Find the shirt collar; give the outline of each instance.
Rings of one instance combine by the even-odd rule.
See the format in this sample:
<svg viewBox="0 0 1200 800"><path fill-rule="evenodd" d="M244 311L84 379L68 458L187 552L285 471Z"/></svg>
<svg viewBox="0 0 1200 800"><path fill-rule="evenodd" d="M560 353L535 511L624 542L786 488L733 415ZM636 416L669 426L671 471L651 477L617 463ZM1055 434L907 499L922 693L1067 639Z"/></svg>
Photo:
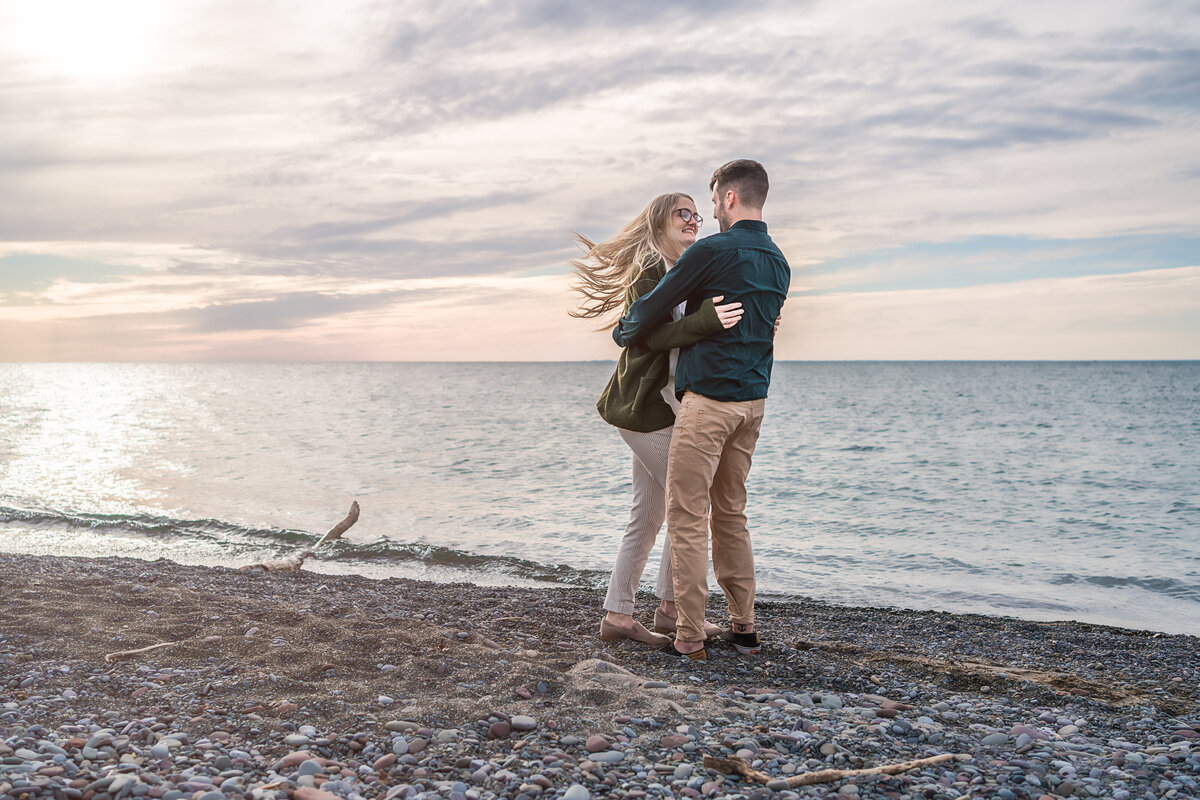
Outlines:
<svg viewBox="0 0 1200 800"><path fill-rule="evenodd" d="M741 228L763 232L767 232L767 226L765 222L760 220L740 220L730 227L730 229Z"/></svg>

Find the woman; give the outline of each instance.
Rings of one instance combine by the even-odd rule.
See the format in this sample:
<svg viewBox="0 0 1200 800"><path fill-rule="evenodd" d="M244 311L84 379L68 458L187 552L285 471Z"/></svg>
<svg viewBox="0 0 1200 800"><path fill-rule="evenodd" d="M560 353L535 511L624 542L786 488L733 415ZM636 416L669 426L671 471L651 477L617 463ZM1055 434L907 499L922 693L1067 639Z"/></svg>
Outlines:
<svg viewBox="0 0 1200 800"><path fill-rule="evenodd" d="M674 394L674 367L678 349L736 324L742 315L741 303L717 305L724 298L715 296L691 314L683 316L683 303L674 311L674 319L655 329L644 342L623 349L615 372L596 405L603 419L616 427L633 453L633 508L617 554L604 605L606 612L600 627L601 640L628 639L665 646L671 639L651 632L633 618L635 594L644 566L665 518L667 457L678 401ZM629 305L654 288L686 248L694 242L702 220L691 197L679 192L656 197L637 217L609 239L598 244L577 235L585 257L572 262L579 280L574 289L583 296L580 308L571 315L581 318L613 317L606 330ZM675 619L668 542L664 546L656 593L661 601L655 612L655 629L674 631Z"/></svg>

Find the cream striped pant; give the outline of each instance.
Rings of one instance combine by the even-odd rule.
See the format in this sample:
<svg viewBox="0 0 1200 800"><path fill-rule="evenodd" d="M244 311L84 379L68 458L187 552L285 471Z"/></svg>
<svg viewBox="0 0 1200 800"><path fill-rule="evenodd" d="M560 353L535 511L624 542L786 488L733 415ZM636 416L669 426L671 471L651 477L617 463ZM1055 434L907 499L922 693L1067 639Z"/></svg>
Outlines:
<svg viewBox="0 0 1200 800"><path fill-rule="evenodd" d="M633 502L628 523L618 549L604 605L605 610L621 614L633 615L635 596L644 568L666 516L666 479L668 458L673 427L650 432L636 432L618 428L619 433L633 453ZM670 543L665 538L655 594L662 599L673 601Z"/></svg>

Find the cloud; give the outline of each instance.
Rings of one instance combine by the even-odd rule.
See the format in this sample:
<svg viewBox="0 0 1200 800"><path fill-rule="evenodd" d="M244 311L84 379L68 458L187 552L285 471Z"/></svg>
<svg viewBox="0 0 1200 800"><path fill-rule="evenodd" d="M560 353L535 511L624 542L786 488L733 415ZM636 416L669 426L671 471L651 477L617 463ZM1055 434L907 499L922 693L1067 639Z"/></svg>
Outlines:
<svg viewBox="0 0 1200 800"><path fill-rule="evenodd" d="M1011 360L1189 359L1200 357L1200 266L1109 275L1042 279L963 288L851 293L793 298L786 303L777 348L782 357L823 360L899 359L958 360L992 359Z"/></svg>
<svg viewBox="0 0 1200 800"><path fill-rule="evenodd" d="M0 306L0 360L476 360L570 360L615 359L619 352L608 335L589 322L567 317L572 302L565 275L545 277L431 280L359 285L339 295L331 286L320 292L281 293L248 300L229 294L220 302L208 287L209 304L141 305L136 313L117 313L117 297L90 317L53 317L52 310L38 309L40 316L16 318ZM1008 360L1193 359L1200 357L1200 265L1129 273L1048 278L967 287L793 295L787 303L776 349L776 359L836 360L847 359L1004 359ZM285 285L278 281L260 288L264 292Z"/></svg>
<svg viewBox="0 0 1200 800"><path fill-rule="evenodd" d="M792 294L827 294L841 291L894 290L917 288L952 288L1024 281L1029 279L1129 273L1193 265L1200 250L1200 238L1164 236L1131 236L1096 239L1033 239L1026 237L996 236L913 244L829 260L802 270L804 287Z"/></svg>
<svg viewBox="0 0 1200 800"><path fill-rule="evenodd" d="M771 171L773 188L767 211L773 234L797 265L813 268L806 282L823 292L913 289L1024 281L1042 269L1067 277L1164 265L1157 255L1197 241L1200 185L1192 108L1200 83L1199 15L1193 3L1101 4L1082 16L1071 3L982 3L970 12L936 3L724 4L713 2L565 4L547 0L389 4L305 0L283 7L201 0L161 6L137 48L145 57L132 77L71 75L0 27L0 61L6 66L0 101L0 249L131 267L103 272L108 280L124 279L129 309L192 298L195 325L221 337L245 330L255 302L284 345L287 324L306 330L318 320L365 318L383 308L342 290L371 282L461 278L513 280L536 273L566 273L573 230L602 238L623 225L656 193L682 188L702 200L711 169L733 156L759 157ZM100 294L79 287L83 273L45 269L37 279L23 266L19 284L42 303L75 304L78 317L99 314ZM24 296L5 300L9 314L33 315ZM291 277L288 292L253 288ZM996 247L1003 240L1031 242L1024 248Z"/></svg>
<svg viewBox="0 0 1200 800"><path fill-rule="evenodd" d="M128 266L121 267L94 261L46 254L11 253L7 255L0 255L0 298L7 292L28 292L45 289L58 280L67 280L93 282L105 282L117 280L117 276L131 271Z"/></svg>
<svg viewBox="0 0 1200 800"><path fill-rule="evenodd" d="M274 330L301 327L317 319L387 304L395 301L395 294L379 293L363 295L344 295L309 292L295 292L271 299L210 306L186 311L174 316L188 327L203 332Z"/></svg>

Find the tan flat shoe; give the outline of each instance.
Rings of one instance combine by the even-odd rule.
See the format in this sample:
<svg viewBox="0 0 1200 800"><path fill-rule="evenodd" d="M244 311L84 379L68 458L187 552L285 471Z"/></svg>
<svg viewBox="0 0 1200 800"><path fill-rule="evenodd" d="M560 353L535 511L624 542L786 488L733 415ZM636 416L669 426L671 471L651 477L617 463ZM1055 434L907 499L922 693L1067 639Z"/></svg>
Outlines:
<svg viewBox="0 0 1200 800"><path fill-rule="evenodd" d="M609 623L606 618L601 621L599 636L602 641L613 641L625 639L636 641L661 647L667 645L672 641L669 637L650 632L636 620L631 628L626 628Z"/></svg>
<svg viewBox="0 0 1200 800"><path fill-rule="evenodd" d="M677 632L676 618L674 618L662 613L661 609L656 607L654 617L654 629L659 633L669 633L673 634ZM704 624L704 632L707 639L714 639L719 637L722 629L706 621Z"/></svg>

